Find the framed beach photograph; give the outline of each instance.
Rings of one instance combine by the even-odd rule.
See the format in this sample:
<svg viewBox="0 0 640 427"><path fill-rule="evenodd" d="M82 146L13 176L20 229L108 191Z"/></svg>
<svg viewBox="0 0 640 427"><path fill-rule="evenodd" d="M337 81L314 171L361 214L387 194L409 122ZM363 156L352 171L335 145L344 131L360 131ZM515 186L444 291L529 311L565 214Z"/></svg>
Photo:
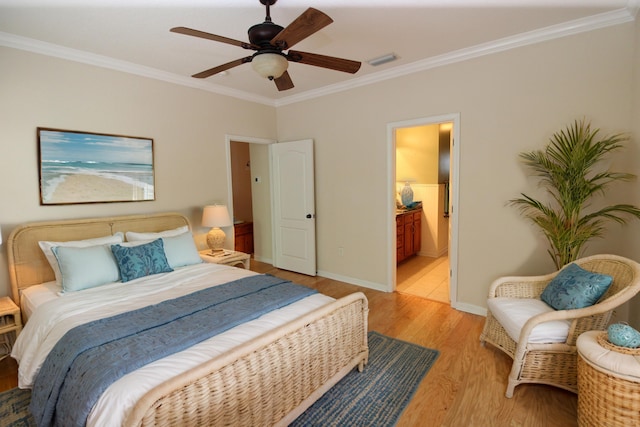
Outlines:
<svg viewBox="0 0 640 427"><path fill-rule="evenodd" d="M155 200L153 139L136 137L44 128L39 127L37 131L39 156L40 197L41 205L54 205L117 202L150 201Z"/></svg>

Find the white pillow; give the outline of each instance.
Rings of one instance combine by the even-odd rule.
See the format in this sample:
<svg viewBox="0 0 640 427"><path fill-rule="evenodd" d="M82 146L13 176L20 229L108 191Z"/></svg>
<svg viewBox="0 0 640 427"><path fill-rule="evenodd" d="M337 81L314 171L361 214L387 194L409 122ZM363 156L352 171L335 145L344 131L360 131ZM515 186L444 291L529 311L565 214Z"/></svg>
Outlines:
<svg viewBox="0 0 640 427"><path fill-rule="evenodd" d="M58 242L52 241L39 241L38 243L45 256L54 272L56 281L60 285L62 284L61 279L61 275L57 260L51 249L56 246L75 247L85 247L99 245L106 245L122 243L124 240L124 236L122 232L118 232L113 235L77 241Z"/></svg>
<svg viewBox="0 0 640 427"><path fill-rule="evenodd" d="M126 232L126 238L128 242L135 241L151 241L163 237L170 237L179 235L185 233L189 231L189 227L185 225L177 228L160 232L156 232L142 233L130 231Z"/></svg>
<svg viewBox="0 0 640 427"><path fill-rule="evenodd" d="M507 333L514 341L518 342L522 328L529 319L536 315L548 312L556 311L544 302L537 299L498 297L496 298L488 298L487 303L488 307L492 314L504 328ZM570 320L556 320L539 324L533 328L529 336L529 343L546 343L565 342L568 335L570 324Z"/></svg>
<svg viewBox="0 0 640 427"><path fill-rule="evenodd" d="M165 254L170 267L174 269L178 267L201 263L203 262L200 256L191 233L187 231L175 236L162 237ZM132 247L148 243L156 239L150 240L136 240L123 243L120 246L127 247Z"/></svg>
<svg viewBox="0 0 640 427"><path fill-rule="evenodd" d="M60 269L63 292L71 292L103 285L108 283L112 283L120 280L120 276L118 266L109 245L94 245L96 246L80 247L58 246L53 247L52 251L56 257Z"/></svg>

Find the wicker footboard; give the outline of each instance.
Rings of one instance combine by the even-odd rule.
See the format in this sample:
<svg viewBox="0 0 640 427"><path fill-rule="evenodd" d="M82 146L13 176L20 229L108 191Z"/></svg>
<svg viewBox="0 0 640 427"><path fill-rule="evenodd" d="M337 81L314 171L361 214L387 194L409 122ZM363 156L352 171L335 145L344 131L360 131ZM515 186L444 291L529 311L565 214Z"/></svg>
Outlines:
<svg viewBox="0 0 640 427"><path fill-rule="evenodd" d="M362 370L368 359L367 330L368 303L364 294L358 292L347 296L260 337L158 386L142 397L126 420L125 426L171 426L182 425L259 426L285 425L292 421L346 374L356 367Z"/></svg>

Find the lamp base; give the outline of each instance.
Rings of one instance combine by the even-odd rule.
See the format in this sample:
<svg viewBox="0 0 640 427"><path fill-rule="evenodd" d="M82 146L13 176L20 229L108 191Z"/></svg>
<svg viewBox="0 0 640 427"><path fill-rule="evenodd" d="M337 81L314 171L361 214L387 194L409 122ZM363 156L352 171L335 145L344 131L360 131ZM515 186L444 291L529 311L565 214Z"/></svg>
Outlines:
<svg viewBox="0 0 640 427"><path fill-rule="evenodd" d="M224 244L226 236L224 232L220 228L216 227L210 230L207 234L206 239L208 247L211 249L212 253L219 253L223 251Z"/></svg>

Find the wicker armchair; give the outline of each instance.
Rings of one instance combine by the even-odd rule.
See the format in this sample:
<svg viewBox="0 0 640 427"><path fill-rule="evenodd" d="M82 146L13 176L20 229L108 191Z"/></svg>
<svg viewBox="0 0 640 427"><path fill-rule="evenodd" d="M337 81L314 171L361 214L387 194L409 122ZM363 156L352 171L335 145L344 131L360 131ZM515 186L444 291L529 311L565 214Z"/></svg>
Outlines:
<svg viewBox="0 0 640 427"><path fill-rule="evenodd" d="M576 340L581 333L592 330L603 330L607 327L614 309L628 301L640 291L640 264L628 259L614 255L596 255L579 259L575 263L588 271L611 275L614 280L605 294L594 306L578 309L553 311L531 317L523 326L518 342L514 341L489 310L480 339L482 343L489 342L513 358L513 362L505 397L512 398L515 387L522 383L538 383L556 386L577 393L577 359ZM489 299L499 297L539 299L545 287L558 272L541 276L515 277L502 277L493 282L490 288ZM536 325L554 320L570 320L569 332L565 342L557 343L529 343L529 336Z"/></svg>

